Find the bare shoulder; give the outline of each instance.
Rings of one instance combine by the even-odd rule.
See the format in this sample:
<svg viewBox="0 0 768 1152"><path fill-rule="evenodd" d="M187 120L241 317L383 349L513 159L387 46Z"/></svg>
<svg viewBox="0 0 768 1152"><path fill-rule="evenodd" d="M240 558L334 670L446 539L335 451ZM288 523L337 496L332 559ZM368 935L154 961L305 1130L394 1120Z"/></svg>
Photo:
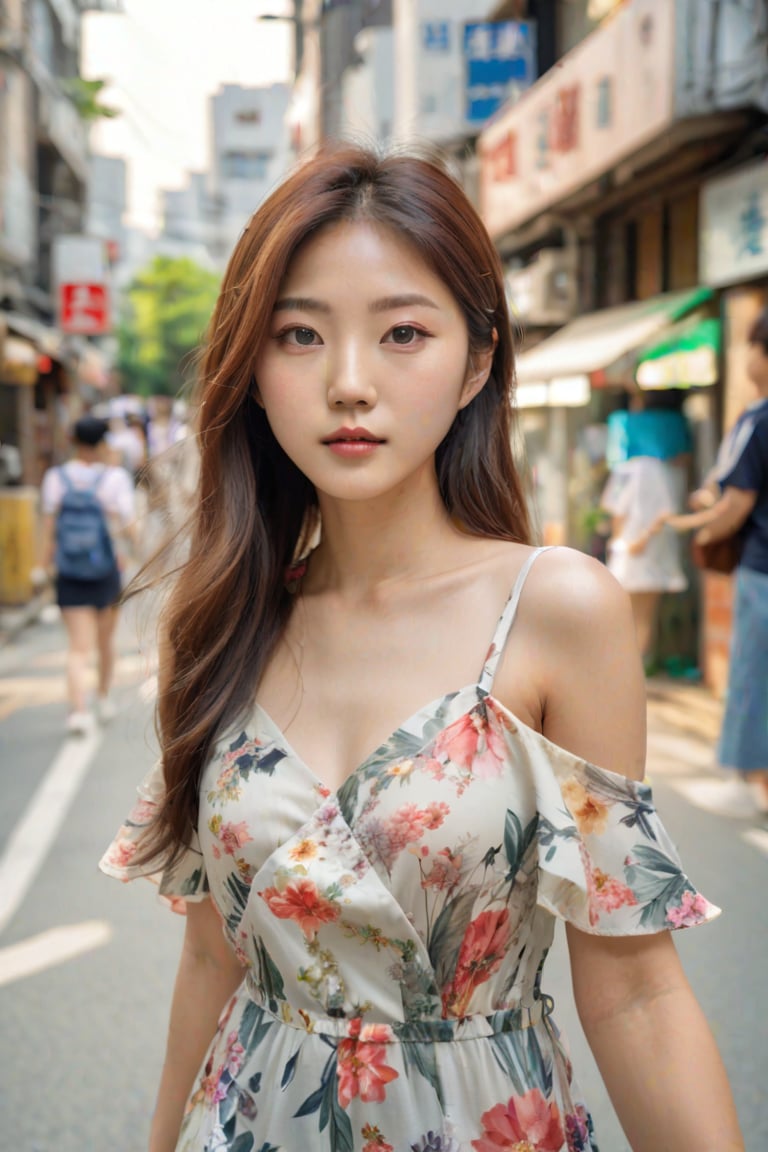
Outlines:
<svg viewBox="0 0 768 1152"><path fill-rule="evenodd" d="M501 687L514 694L514 677L522 662L537 694L541 732L552 742L601 767L638 779L644 775L646 709L644 676L637 647L629 597L601 562L564 546L538 555L525 583L513 635L503 667Z"/></svg>
<svg viewBox="0 0 768 1152"><path fill-rule="evenodd" d="M632 621L629 597L615 578L601 562L574 549L566 547L557 547L548 550L537 557L531 576L526 583L526 592L529 610L534 616L538 626L560 633L563 628L593 634L595 629L613 631L616 627L629 626L631 632Z"/></svg>

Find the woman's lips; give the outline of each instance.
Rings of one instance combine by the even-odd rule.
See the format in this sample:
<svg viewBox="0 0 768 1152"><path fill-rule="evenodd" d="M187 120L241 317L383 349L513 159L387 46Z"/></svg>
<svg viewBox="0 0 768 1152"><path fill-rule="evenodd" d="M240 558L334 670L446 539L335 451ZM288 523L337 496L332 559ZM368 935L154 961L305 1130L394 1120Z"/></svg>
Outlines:
<svg viewBox="0 0 768 1152"><path fill-rule="evenodd" d="M366 439L334 439L336 440L326 441L326 444L334 454L344 457L352 458L370 455L382 445L382 441Z"/></svg>

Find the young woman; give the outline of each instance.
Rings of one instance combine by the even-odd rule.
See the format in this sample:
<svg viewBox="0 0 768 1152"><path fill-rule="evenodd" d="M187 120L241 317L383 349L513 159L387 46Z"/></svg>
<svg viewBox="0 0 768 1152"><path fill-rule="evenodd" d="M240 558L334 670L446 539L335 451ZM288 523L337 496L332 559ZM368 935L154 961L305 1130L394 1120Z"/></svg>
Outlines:
<svg viewBox="0 0 768 1152"><path fill-rule="evenodd" d="M98 659L96 718L105 723L115 715L110 693L114 669L114 634L118 619L123 567L135 544L134 489L132 478L126 470L108 463L107 438L109 427L106 421L87 415L76 421L72 430L73 456L66 464L47 470L41 487L42 521L42 563L55 580L56 598L67 633L67 693L69 709L66 725L69 735L86 735L94 725L94 716L88 705L88 663L95 647ZM62 541L60 519L69 495L95 497L102 511L108 539L102 541L104 555L85 557L78 552L78 542L98 535L99 526L87 510L66 511L74 549L68 557L71 569L65 563L61 550L69 550L66 541Z"/></svg>
<svg viewBox="0 0 768 1152"><path fill-rule="evenodd" d="M667 930L707 920L717 912L685 877L641 779L645 755L643 678L626 597L602 566L578 553L531 548L520 483L510 453L512 342L499 261L480 220L460 189L436 163L404 155L382 158L351 148L320 155L299 167L254 215L233 254L212 324L199 401L200 484L190 553L164 620L159 715L162 763L142 785L141 800L101 864L122 880L162 868L161 893L187 905L186 931L151 1142L152 1152L219 1150L590 1150L596 1146L543 990L541 969L558 915L566 919L580 1016L634 1150L743 1149L725 1074L710 1033L683 974Z"/></svg>

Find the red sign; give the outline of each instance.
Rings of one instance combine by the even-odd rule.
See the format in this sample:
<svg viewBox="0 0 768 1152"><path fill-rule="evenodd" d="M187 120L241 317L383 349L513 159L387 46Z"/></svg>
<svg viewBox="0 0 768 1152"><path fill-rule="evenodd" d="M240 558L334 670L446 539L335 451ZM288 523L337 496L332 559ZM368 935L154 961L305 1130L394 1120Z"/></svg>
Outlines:
<svg viewBox="0 0 768 1152"><path fill-rule="evenodd" d="M107 333L110 329L109 301L107 287L103 284L60 284L60 327L64 332L73 334L94 335Z"/></svg>

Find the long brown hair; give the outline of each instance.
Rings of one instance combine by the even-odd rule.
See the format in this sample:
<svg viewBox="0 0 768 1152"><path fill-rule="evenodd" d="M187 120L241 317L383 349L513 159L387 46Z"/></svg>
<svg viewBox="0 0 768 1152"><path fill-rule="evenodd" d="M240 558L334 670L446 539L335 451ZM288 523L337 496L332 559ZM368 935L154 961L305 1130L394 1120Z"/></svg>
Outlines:
<svg viewBox="0 0 768 1152"><path fill-rule="evenodd" d="M143 856L174 858L188 841L197 822L199 778L218 734L251 706L262 674L291 612L285 572L302 553L317 526L317 497L312 485L280 448L255 397L254 363L269 328L277 295L298 247L321 229L340 221L374 221L404 237L454 294L468 325L470 353L491 348L494 329L498 337L488 383L466 408L460 411L435 456L439 488L447 510L468 534L524 542L530 538L525 500L511 452L513 360L512 334L499 259L482 222L460 187L436 160L400 153L382 156L355 146L337 146L298 166L254 214L234 249L210 326L197 399L200 470L189 555L178 574L165 611L162 630L163 675L158 698L157 719L167 793Z"/></svg>

